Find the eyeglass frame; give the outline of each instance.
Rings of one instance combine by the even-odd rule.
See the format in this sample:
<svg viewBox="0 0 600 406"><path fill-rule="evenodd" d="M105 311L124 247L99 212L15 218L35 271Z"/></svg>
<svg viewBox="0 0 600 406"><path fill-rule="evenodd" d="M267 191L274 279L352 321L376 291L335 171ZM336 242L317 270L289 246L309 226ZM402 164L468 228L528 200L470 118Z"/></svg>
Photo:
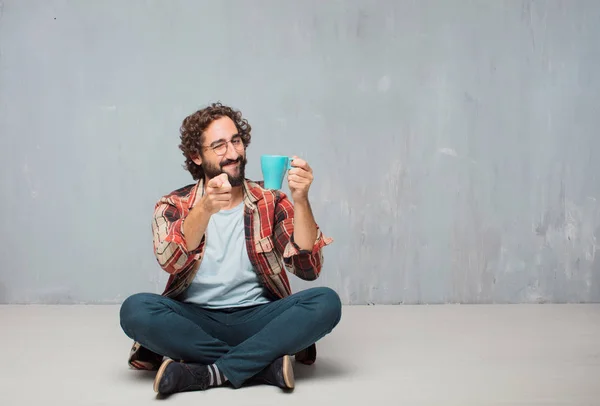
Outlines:
<svg viewBox="0 0 600 406"><path fill-rule="evenodd" d="M217 143L217 145L202 146L203 149L212 149L216 156L221 156L221 157L227 154L228 149L228 145L231 144L235 151L243 151L246 146L242 137L240 134L235 134L230 140L226 141L221 139L212 143ZM233 143L236 138L241 142L240 147L236 147L234 143ZM225 146L225 148L222 153L217 153L216 149Z"/></svg>

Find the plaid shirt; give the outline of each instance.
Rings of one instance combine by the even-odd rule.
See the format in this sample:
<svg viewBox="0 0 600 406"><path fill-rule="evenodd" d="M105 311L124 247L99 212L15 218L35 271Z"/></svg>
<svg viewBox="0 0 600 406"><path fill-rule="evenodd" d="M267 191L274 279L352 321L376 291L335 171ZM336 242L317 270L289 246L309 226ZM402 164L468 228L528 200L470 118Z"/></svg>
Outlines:
<svg viewBox="0 0 600 406"><path fill-rule="evenodd" d="M312 250L301 250L293 238L294 207L284 192L262 189L262 183L245 180L243 184L245 238L249 258L263 284L274 299L282 298L292 294L286 270L305 280L315 280L320 274L323 262L322 248L332 242L331 238L325 237L317 225L317 237ZM186 186L163 197L156 203L152 226L154 251L159 264L170 276L162 295L175 297L182 293L193 281L202 260L206 243L206 233L202 238L200 245L195 249L188 252L183 231L183 223L189 212L204 194L203 181Z"/></svg>

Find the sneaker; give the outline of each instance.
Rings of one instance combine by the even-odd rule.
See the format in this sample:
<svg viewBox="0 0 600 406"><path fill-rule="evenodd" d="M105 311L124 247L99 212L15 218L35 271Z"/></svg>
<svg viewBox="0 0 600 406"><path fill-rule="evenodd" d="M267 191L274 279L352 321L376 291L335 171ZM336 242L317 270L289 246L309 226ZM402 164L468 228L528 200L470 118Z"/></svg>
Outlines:
<svg viewBox="0 0 600 406"><path fill-rule="evenodd" d="M190 363L176 362L171 359L166 359L162 364L154 380L154 392L164 395L167 395L179 392L205 390L210 386L211 375L206 365Z"/></svg>
<svg viewBox="0 0 600 406"><path fill-rule="evenodd" d="M276 386L285 389L293 389L295 385L294 373L290 355L286 355L277 359L262 371L254 377L256 381Z"/></svg>
<svg viewBox="0 0 600 406"><path fill-rule="evenodd" d="M133 369L154 371L158 370L163 360L163 356L156 353L142 346L135 341L130 351L128 362L129 366Z"/></svg>
<svg viewBox="0 0 600 406"><path fill-rule="evenodd" d="M300 363L307 365L311 365L315 362L317 354L316 347L317 346L313 343L312 345L301 351L296 354L295 355L295 360Z"/></svg>

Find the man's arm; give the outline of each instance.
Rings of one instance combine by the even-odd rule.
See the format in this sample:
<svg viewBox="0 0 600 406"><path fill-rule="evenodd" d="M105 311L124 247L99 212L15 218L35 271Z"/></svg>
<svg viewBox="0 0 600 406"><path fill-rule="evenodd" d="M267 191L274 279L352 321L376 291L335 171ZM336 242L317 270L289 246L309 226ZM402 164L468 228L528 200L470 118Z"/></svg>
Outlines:
<svg viewBox="0 0 600 406"><path fill-rule="evenodd" d="M319 277L323 263L323 259L322 248L334 241L323 235L317 224L313 221L315 236L310 243L304 242L302 246L297 243L298 235L301 239L306 238L306 228L312 228L298 224L304 220L299 220L295 213L295 208L285 194L279 192L280 196L275 207L275 225L273 239L276 250L282 255L284 263L288 271L294 274L304 280L314 280Z"/></svg>
<svg viewBox="0 0 600 406"><path fill-rule="evenodd" d="M294 157L292 164L293 168L288 175L289 186L294 200L294 206L282 192L275 208L275 218L276 224L274 232L274 239L277 250L282 253L284 262L289 271L304 280L315 280L320 274L323 261L322 248L332 242L332 238L324 237L315 221L308 198L308 191L313 179L312 170L304 160Z"/></svg>
<svg viewBox="0 0 600 406"><path fill-rule="evenodd" d="M186 238L183 226L187 218L183 214L180 209L181 203L174 201L177 198L163 197L156 205L152 225L154 251L156 259L163 270L170 274L176 274L188 267L190 263L194 261L203 248L203 242L199 243L195 249L188 250Z"/></svg>
<svg viewBox="0 0 600 406"><path fill-rule="evenodd" d="M231 187L225 175L212 178L207 184L206 193L185 217L180 209L181 203L169 197L163 197L156 205L152 227L153 233L154 252L158 262L165 271L171 274L175 274L183 270L192 262L198 258L204 247L204 236L211 215L219 210L224 206L228 205L231 198Z"/></svg>
<svg viewBox="0 0 600 406"><path fill-rule="evenodd" d="M183 225L183 232L186 237L186 242L188 251L193 250L199 246L204 235L212 214L216 213L229 204L232 197L232 188L228 180L227 174L222 174L208 181L206 188L206 192L195 207L189 212Z"/></svg>
<svg viewBox="0 0 600 406"><path fill-rule="evenodd" d="M313 170L306 161L294 156L291 164L293 167L288 174L288 182L294 204L294 241L300 249L312 251L317 235L317 227L313 216L308 197L309 190L313 180Z"/></svg>
<svg viewBox="0 0 600 406"><path fill-rule="evenodd" d="M317 226L308 199L295 202L294 207L294 240L298 247L302 250L312 251L317 235Z"/></svg>
<svg viewBox="0 0 600 406"><path fill-rule="evenodd" d="M199 247L209 222L211 215L200 205L196 205L188 214L183 223L183 233L185 237L186 247L188 251L192 251Z"/></svg>

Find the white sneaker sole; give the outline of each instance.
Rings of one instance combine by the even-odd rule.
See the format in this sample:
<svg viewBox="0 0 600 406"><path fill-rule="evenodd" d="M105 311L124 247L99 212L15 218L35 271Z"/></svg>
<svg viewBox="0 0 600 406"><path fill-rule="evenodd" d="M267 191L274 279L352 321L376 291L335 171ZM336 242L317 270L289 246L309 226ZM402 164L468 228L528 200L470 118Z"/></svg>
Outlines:
<svg viewBox="0 0 600 406"><path fill-rule="evenodd" d="M285 355L283 358L283 375L284 381L286 385L289 389L293 389L295 384L294 373L292 364L291 359L289 355Z"/></svg>
<svg viewBox="0 0 600 406"><path fill-rule="evenodd" d="M175 362L171 359L166 359L162 364L159 369L156 375L154 382L153 388L156 393L159 393L159 389L158 391L160 381L163 375L166 368L170 363Z"/></svg>

